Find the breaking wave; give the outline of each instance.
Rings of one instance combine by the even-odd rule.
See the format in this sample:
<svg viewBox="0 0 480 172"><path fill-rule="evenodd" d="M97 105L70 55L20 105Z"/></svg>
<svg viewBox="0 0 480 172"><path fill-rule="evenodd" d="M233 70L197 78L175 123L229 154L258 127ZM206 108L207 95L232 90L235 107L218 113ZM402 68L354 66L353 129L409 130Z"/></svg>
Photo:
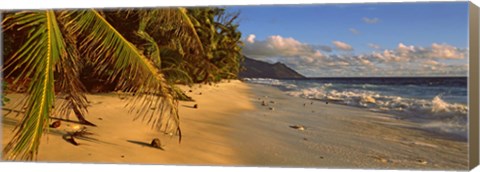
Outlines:
<svg viewBox="0 0 480 172"><path fill-rule="evenodd" d="M366 108L373 111L394 114L400 119L404 119L420 123L423 128L439 132L458 135L456 136L466 137L468 124L467 119L468 108L467 104L447 102L442 99L442 92L432 96L433 98L427 99L407 97L402 95L388 94L383 89L381 85L362 84L355 86L351 84L346 88L345 84L325 83L309 83L307 84L300 82L285 81L273 79L246 79L247 82L276 86L285 89L287 94L292 96L315 100L327 101L339 104ZM407 85L408 89L417 89L411 85Z"/></svg>

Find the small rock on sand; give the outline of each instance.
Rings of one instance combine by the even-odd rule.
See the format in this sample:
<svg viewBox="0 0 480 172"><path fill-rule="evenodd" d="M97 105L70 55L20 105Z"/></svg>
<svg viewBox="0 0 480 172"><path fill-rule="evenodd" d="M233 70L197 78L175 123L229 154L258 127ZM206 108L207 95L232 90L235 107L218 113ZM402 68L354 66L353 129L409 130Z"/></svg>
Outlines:
<svg viewBox="0 0 480 172"><path fill-rule="evenodd" d="M270 101L270 103L275 104L275 101Z"/></svg>
<svg viewBox="0 0 480 172"><path fill-rule="evenodd" d="M262 101L261 105L263 106L267 106L267 103L264 101Z"/></svg>
<svg viewBox="0 0 480 172"><path fill-rule="evenodd" d="M157 148L161 148L161 144L160 139L156 138L154 139L153 139L150 145L153 147Z"/></svg>
<svg viewBox="0 0 480 172"><path fill-rule="evenodd" d="M61 123L62 122L58 120L56 121L51 124L50 123L50 128L56 128L60 127Z"/></svg>
<svg viewBox="0 0 480 172"><path fill-rule="evenodd" d="M418 163L424 165L429 163L425 160L418 159L417 162Z"/></svg>
<svg viewBox="0 0 480 172"><path fill-rule="evenodd" d="M269 110L273 111L275 109L273 107L269 107Z"/></svg>
<svg viewBox="0 0 480 172"><path fill-rule="evenodd" d="M328 104L330 102L327 101L324 103Z"/></svg>
<svg viewBox="0 0 480 172"><path fill-rule="evenodd" d="M198 108L198 104L194 104L193 108L197 109Z"/></svg>
<svg viewBox="0 0 480 172"><path fill-rule="evenodd" d="M374 155L375 156L370 156L373 158L383 163L385 163L392 162L392 161L382 157Z"/></svg>
<svg viewBox="0 0 480 172"><path fill-rule="evenodd" d="M305 130L305 127L302 125L292 125L288 127L295 129L302 131Z"/></svg>

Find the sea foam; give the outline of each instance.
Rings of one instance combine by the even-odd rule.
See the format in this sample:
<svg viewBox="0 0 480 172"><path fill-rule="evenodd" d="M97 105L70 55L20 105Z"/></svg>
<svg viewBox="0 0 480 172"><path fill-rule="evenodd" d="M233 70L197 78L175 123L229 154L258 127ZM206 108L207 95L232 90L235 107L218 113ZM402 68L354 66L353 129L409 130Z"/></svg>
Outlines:
<svg viewBox="0 0 480 172"><path fill-rule="evenodd" d="M328 101L335 103L364 108L374 111L388 113L396 115L399 119L403 119L413 121L418 123L424 128L444 133L448 133L466 137L468 105L457 103L450 103L443 100L441 92L430 99L423 99L408 97L401 95L387 95L378 90L383 88L381 86L368 84L363 84L356 86L349 85L347 90L345 84L326 83L318 84L320 83L311 84L297 83L273 79L247 79L246 82L275 86L284 89L288 95L298 97L315 100ZM416 86L407 85L409 90Z"/></svg>

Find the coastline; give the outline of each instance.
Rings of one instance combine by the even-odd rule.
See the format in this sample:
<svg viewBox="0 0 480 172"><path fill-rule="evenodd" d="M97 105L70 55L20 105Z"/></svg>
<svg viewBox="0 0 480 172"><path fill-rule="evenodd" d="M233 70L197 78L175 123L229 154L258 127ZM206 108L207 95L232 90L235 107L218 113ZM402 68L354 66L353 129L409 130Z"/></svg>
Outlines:
<svg viewBox="0 0 480 172"><path fill-rule="evenodd" d="M64 122L59 129L50 129L48 136L43 138L38 158L39 162L123 163L138 164L224 165L231 166L267 166L333 168L367 168L422 169L467 169L468 162L467 143L437 136L421 130L412 123L395 119L392 115L374 112L359 108L303 99L286 95L275 87L245 83L235 80L210 86L206 85L196 85L192 88L182 87L196 102L180 102L180 114L183 137L179 145L177 138L161 134L140 121L132 121L133 115L128 113L121 99L113 93L87 96L92 103L87 118L99 127L87 127L93 134L90 140L78 140L79 146L71 145L62 139L62 134L75 123ZM4 146L10 139L16 119L13 112L2 121L3 135L2 142ZM149 144L154 137L160 138L165 150L154 149L143 144ZM306 130L302 131L288 127L292 125L304 125ZM198 104L198 109L192 108L193 104ZM264 100L268 106L261 105ZM3 114L8 111L2 110Z"/></svg>

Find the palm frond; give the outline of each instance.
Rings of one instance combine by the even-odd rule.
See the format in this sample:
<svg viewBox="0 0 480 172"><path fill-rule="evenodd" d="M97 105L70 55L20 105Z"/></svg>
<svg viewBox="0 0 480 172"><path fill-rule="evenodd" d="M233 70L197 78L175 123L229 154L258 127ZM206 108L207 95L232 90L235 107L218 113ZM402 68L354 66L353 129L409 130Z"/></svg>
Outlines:
<svg viewBox="0 0 480 172"><path fill-rule="evenodd" d="M162 61L161 58L160 53L160 49L158 45L154 39L146 32L142 30L140 30L135 33L141 38L148 42L145 44L147 55L156 65L159 69L161 66Z"/></svg>
<svg viewBox="0 0 480 172"><path fill-rule="evenodd" d="M190 85L193 81L193 80L189 75L188 73L182 70L177 67L178 68L166 68L162 69L162 73L164 73L170 83L179 83L176 81L181 81L183 85L184 84Z"/></svg>
<svg viewBox="0 0 480 172"><path fill-rule="evenodd" d="M86 120L85 116L88 112L87 107L88 101L85 95L86 89L80 80L80 70L82 67L80 60L80 53L77 46L77 39L78 35L72 31L68 25L71 20L70 17L73 13L72 11L62 11L58 13L58 21L61 26L60 28L65 37L67 55L61 57L61 63L57 63L56 70L59 75L59 79L58 79L60 83L58 89L62 91L65 95L65 101L63 101L59 108L55 109L59 112L57 113L53 113L61 117L65 117L69 118L69 115L72 109L79 122L86 124L93 124Z"/></svg>
<svg viewBox="0 0 480 172"><path fill-rule="evenodd" d="M185 101L193 101L195 100L191 97L187 95L178 87L172 83L170 85L173 89L172 88L173 92L173 93L178 100Z"/></svg>
<svg viewBox="0 0 480 172"><path fill-rule="evenodd" d="M155 128L170 132L180 133L178 110L178 102L172 94L172 89L168 84L164 76L150 59L146 57L130 42L123 36L95 9L79 11L76 17L75 28L81 33L86 33L85 39L81 44L82 48L86 51L90 53L90 57L94 58L98 70L97 72L104 73L109 67L113 67L114 72L109 75L109 82L118 79L122 82L117 83L117 89L127 92L135 92L135 96L130 105L139 103L140 107L131 106L132 110L136 110L136 119L140 118L150 124Z"/></svg>
<svg viewBox="0 0 480 172"><path fill-rule="evenodd" d="M65 44L54 13L51 9L46 11L22 12L11 16L12 24L18 25L23 29L29 28L31 35L26 44L24 44L12 58L21 63L16 65L25 65L26 67L21 74L19 78L33 78L28 91L29 94L27 104L27 109L25 115L20 124L16 129L16 132L13 138L6 146L3 153L5 159L15 159L30 160L36 157L42 134L47 129L49 117L55 97L54 86L54 78L53 73L55 64L65 53Z"/></svg>
<svg viewBox="0 0 480 172"><path fill-rule="evenodd" d="M204 66L201 68L195 67L188 69L192 75L200 73L208 73L205 71L214 69L214 66L208 61L212 56L211 50L205 49L205 45L199 32L198 27L202 25L194 16L192 16L186 8L178 7L180 8L162 9L156 9L149 12L145 12L143 18L147 21L145 25L145 30L148 32L155 32L159 26L169 33L167 39L172 40L171 44L179 50L184 55L182 60L188 63L195 63L199 66ZM150 33L155 39L160 39L151 34ZM179 42L182 46L177 46ZM194 80L198 82L198 79Z"/></svg>

